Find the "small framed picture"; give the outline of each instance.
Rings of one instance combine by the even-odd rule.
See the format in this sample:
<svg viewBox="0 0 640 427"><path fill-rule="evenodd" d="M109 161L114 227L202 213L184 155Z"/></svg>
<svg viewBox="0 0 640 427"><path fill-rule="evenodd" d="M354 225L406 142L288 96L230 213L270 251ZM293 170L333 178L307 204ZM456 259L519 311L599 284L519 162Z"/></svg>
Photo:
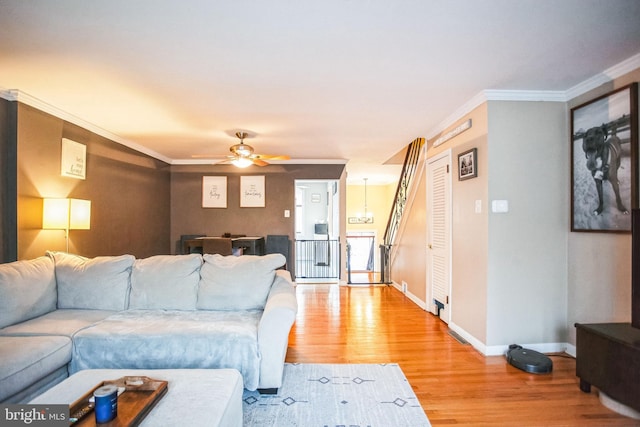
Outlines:
<svg viewBox="0 0 640 427"><path fill-rule="evenodd" d="M202 191L202 208L227 208L227 176L203 176Z"/></svg>
<svg viewBox="0 0 640 427"><path fill-rule="evenodd" d="M477 177L477 148L473 148L458 155L458 180L464 180Z"/></svg>
<svg viewBox="0 0 640 427"><path fill-rule="evenodd" d="M241 176L240 191L240 207L265 207L265 176Z"/></svg>
<svg viewBox="0 0 640 427"><path fill-rule="evenodd" d="M62 138L61 151L61 176L84 180L86 177L86 145L74 141L66 138Z"/></svg>

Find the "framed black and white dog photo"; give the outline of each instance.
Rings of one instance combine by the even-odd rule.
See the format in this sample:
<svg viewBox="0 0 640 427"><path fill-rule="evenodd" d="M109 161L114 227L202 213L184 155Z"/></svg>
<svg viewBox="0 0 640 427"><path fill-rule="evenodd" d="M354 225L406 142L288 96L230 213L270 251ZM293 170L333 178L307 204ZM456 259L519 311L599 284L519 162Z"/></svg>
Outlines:
<svg viewBox="0 0 640 427"><path fill-rule="evenodd" d="M571 231L613 232L626 233L631 231L631 209L637 207L638 132L637 83L633 83L571 109Z"/></svg>
<svg viewBox="0 0 640 427"><path fill-rule="evenodd" d="M458 155L458 180L464 180L477 177L477 148L473 148Z"/></svg>

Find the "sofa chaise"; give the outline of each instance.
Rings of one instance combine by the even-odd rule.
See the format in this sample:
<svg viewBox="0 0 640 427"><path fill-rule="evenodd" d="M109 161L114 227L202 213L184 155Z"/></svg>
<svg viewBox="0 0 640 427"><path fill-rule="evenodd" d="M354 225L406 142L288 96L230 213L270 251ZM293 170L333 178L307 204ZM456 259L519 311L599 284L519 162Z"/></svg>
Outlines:
<svg viewBox="0 0 640 427"><path fill-rule="evenodd" d="M60 252L49 252L46 256L0 265L0 402L24 403L78 371L86 369L205 369L232 368L240 371L246 389L273 392L281 385L289 332L295 320L297 306L294 287L288 272L278 268L285 264L285 257L277 253L264 256L178 255L160 255L138 260L129 255L87 258Z"/></svg>

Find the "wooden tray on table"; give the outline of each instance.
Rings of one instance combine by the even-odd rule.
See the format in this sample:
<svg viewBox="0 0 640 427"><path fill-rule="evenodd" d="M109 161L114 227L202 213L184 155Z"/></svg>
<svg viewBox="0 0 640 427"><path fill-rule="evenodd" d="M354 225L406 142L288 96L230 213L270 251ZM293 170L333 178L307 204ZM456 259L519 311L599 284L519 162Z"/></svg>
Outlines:
<svg viewBox="0 0 640 427"><path fill-rule="evenodd" d="M93 426L110 427L124 427L137 426L146 416L155 405L166 393L168 389L168 382L149 378L145 376L126 376L116 380L104 381L94 387L70 406L70 425L77 427ZM119 389L119 393L117 405L117 417L107 423L96 424L93 406L93 391L105 385L116 385ZM77 421L72 420L77 417Z"/></svg>

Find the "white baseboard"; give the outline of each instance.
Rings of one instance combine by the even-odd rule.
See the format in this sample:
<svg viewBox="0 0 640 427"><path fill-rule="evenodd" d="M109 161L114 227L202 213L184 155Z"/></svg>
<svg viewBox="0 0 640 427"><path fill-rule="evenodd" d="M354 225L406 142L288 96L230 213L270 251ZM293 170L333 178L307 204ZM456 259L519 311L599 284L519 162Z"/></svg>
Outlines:
<svg viewBox="0 0 640 427"><path fill-rule="evenodd" d="M487 346L463 329L451 321L449 328L458 334L473 346L477 351L486 356L496 356L505 355L509 348L509 344L503 345ZM511 343L513 344L517 344L525 348L533 350L542 353L560 353L565 352L575 358L576 350L574 345L567 343Z"/></svg>
<svg viewBox="0 0 640 427"><path fill-rule="evenodd" d="M404 293L404 295L421 308L426 311L428 311L427 303L423 301L419 298L407 290L406 292L403 292L402 286L396 282L392 281L391 285L396 288L399 292Z"/></svg>
<svg viewBox="0 0 640 427"><path fill-rule="evenodd" d="M496 356L505 355L508 350L510 344L490 346L486 345L462 328L451 321L448 326L453 331L466 341L479 352L486 356ZM564 352L576 358L576 346L569 343L564 342L562 343L510 343L519 345L525 348L530 349L542 353L560 353ZM425 311L429 311L427 303L408 291L403 292L403 286L392 280L391 285Z"/></svg>

